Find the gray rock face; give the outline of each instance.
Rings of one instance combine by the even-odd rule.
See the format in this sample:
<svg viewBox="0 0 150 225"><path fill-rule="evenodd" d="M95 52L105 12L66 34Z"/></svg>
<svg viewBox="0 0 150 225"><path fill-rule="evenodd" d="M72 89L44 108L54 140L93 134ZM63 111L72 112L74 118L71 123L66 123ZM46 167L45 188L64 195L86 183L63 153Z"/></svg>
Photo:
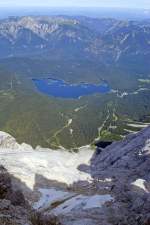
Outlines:
<svg viewBox="0 0 150 225"><path fill-rule="evenodd" d="M11 181L9 176L7 172L4 168L5 167L0 166L0 199L3 199L7 197L9 192L10 192L11 188Z"/></svg>
<svg viewBox="0 0 150 225"><path fill-rule="evenodd" d="M114 196L115 200L113 205L106 211L106 215L108 212L108 219L111 220L111 224L147 224L147 221L149 221L150 213L150 127L149 127L136 134L131 135L126 138L120 142L114 143L106 148L99 154L95 153L91 161L91 169L92 175L97 181L97 188L100 189L101 185L100 186L101 180L110 180L109 185L110 189L110 193ZM123 223L119 223L120 220Z"/></svg>
<svg viewBox="0 0 150 225"><path fill-rule="evenodd" d="M12 177L7 171L4 167L0 166L0 225L36 225L40 224L41 225L60 225L60 224L54 216L53 217L49 216L48 218L42 215L38 214L34 211L31 208L27 203L21 191L16 189L14 191L14 188L11 181L12 181Z"/></svg>
<svg viewBox="0 0 150 225"><path fill-rule="evenodd" d="M26 203L25 202L24 197L20 191L14 191L11 184L11 178L10 176L4 167L1 166L0 169L0 224L3 225L12 225L10 224L17 225L32 225L30 221L29 220L29 212L27 209Z"/></svg>
<svg viewBox="0 0 150 225"><path fill-rule="evenodd" d="M126 137L123 141L114 143L106 148L101 153L97 155L97 154L94 155L91 161L92 174L94 178L100 179L105 178L117 179L121 180L126 178L129 182L135 180L139 178L149 179L150 173L150 166L149 168L150 162L150 127L149 127L136 134L133 134Z"/></svg>

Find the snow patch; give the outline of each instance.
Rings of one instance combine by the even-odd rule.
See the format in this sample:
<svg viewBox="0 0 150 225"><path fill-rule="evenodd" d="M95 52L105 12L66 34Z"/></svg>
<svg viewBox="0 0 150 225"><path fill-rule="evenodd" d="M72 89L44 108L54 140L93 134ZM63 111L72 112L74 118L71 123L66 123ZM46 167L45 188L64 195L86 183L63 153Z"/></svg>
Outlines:
<svg viewBox="0 0 150 225"><path fill-rule="evenodd" d="M71 125L73 120L71 119L69 119L68 122L68 126L70 126Z"/></svg>
<svg viewBox="0 0 150 225"><path fill-rule="evenodd" d="M138 179L131 184L135 186L136 186L144 190L144 191L148 192L146 188L144 183L147 182L143 179Z"/></svg>
<svg viewBox="0 0 150 225"><path fill-rule="evenodd" d="M138 128L144 128L148 126L147 124L127 124L128 126Z"/></svg>
<svg viewBox="0 0 150 225"><path fill-rule="evenodd" d="M73 135L73 129L70 129L70 134Z"/></svg>
<svg viewBox="0 0 150 225"><path fill-rule="evenodd" d="M109 195L97 195L89 196L79 195L77 196L72 198L66 201L65 202L54 209L51 211L56 215L60 215L60 214L64 215L72 211L81 210L86 210L96 208L101 208L103 204L109 201L111 201L114 199Z"/></svg>
<svg viewBox="0 0 150 225"><path fill-rule="evenodd" d="M69 198L74 196L75 194L70 192L60 191L62 190L57 190L53 188L49 189L39 189L40 194L41 192L41 197L39 201L35 203L34 202L33 208L35 209L39 209L37 210L41 209L44 210L50 207L51 207L51 205L57 202L60 202L65 200Z"/></svg>

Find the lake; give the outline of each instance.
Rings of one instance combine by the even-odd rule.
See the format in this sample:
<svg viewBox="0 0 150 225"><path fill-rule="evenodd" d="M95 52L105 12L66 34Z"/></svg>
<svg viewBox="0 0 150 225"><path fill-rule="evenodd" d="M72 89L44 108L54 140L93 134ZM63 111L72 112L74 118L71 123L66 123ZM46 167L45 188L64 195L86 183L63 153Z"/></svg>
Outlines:
<svg viewBox="0 0 150 225"><path fill-rule="evenodd" d="M58 80L50 78L42 78L40 79L32 79L35 85L38 90L46 95L51 96L65 98L72 98L77 99L82 96L90 95L98 93L107 93L111 90L107 82L105 81L103 81L99 84L98 85L92 84L83 83L75 84L66 83L66 82L62 80Z"/></svg>

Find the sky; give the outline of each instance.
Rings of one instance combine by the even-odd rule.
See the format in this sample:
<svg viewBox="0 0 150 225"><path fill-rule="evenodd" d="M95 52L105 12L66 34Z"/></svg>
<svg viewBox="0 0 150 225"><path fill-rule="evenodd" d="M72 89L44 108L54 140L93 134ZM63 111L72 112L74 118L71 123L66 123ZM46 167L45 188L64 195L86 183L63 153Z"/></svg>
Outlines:
<svg viewBox="0 0 150 225"><path fill-rule="evenodd" d="M55 7L109 7L128 8L132 8L150 9L150 0L0 0L0 7L9 7L13 6L14 7L25 6L34 7L32 6Z"/></svg>

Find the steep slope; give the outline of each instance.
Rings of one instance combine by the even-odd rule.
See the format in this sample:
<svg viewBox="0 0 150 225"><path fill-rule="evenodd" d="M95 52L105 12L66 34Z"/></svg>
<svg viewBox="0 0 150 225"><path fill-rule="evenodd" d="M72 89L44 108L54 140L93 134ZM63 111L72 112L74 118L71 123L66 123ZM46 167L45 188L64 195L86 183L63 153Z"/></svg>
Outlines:
<svg viewBox="0 0 150 225"><path fill-rule="evenodd" d="M29 219L30 218L29 211L30 211L28 206L25 201L24 197L20 190L14 190L12 186L11 180L11 176L10 175L4 167L0 166L0 211L0 224L3 225L7 224L8 225L12 225L10 224L17 225L24 225L24 224L28 225L32 225Z"/></svg>
<svg viewBox="0 0 150 225"><path fill-rule="evenodd" d="M122 141L114 143L104 149L97 149L92 158L92 151L86 147L77 153L67 153L63 150L61 155L59 150L51 152L51 150L38 148L34 151L30 146L24 145L18 145L12 137L2 132L0 136L0 158L1 162L8 170L14 176L13 181L13 185L20 185L20 187L32 206L46 217L55 214L64 225L78 225L82 224L95 225L113 225L118 224L139 225L145 225L149 224L150 218L149 212L150 202L150 172L149 168L150 162L150 126L140 132L129 136ZM70 179L62 182L59 175L63 172L63 177ZM35 176L34 182L30 182L33 175ZM64 173L65 164L67 167L67 173ZM61 159L66 156L66 162ZM88 162L91 156L91 166ZM51 162L48 158L50 153ZM69 178L69 173L72 176ZM84 157L81 156L83 152Z"/></svg>
<svg viewBox="0 0 150 225"><path fill-rule="evenodd" d="M99 151L99 152L92 160L92 166L93 176L99 178L101 178L101 176L118 179L119 178L123 176L124 177L126 176L129 181L135 179L137 175L137 179L140 175L142 179L144 179L148 178L149 174L150 171L148 166L149 162L150 146L150 129L149 127L136 134L132 134L127 136L123 141L114 143L106 148L105 150ZM112 175L112 171L113 173L113 178ZM146 170L145 172L145 168L147 168Z"/></svg>
<svg viewBox="0 0 150 225"><path fill-rule="evenodd" d="M1 173L0 180L0 224L3 225L39 225L37 224L44 225L60 225L60 223L56 217L54 216L45 217L44 215L36 213L36 211L32 209L31 208L25 200L24 196L21 191L19 185L14 187L12 183L13 177L13 176L9 174L7 170L2 166L0 166L0 175Z"/></svg>
<svg viewBox="0 0 150 225"><path fill-rule="evenodd" d="M98 149L91 161L91 167L92 175L98 182L98 186L101 190L101 180L110 180L109 185L111 192L115 197L115 202L112 211L113 215L111 219L113 220L115 225L118 221L122 221L122 224L149 224L150 220L150 216L149 212L150 206L150 167L149 169L150 161L150 127L149 127L136 134L127 136L122 142L114 143L106 148L106 150Z"/></svg>

